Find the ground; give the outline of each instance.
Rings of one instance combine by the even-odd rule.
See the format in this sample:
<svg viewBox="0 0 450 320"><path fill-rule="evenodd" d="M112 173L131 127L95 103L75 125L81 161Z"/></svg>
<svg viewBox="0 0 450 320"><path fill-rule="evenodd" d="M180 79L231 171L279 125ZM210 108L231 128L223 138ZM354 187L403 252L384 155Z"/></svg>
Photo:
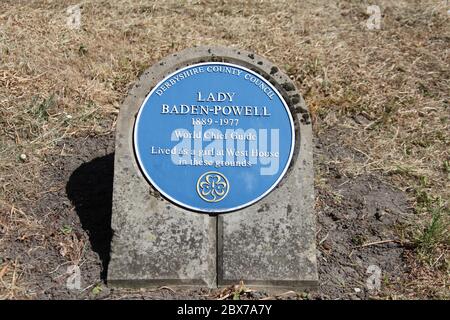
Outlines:
<svg viewBox="0 0 450 320"><path fill-rule="evenodd" d="M237 297L248 299L273 298L269 293L238 286L224 290L174 290L168 287L155 290L112 290L105 285L104 279L109 247L115 121L121 104L132 84L145 69L166 55L194 45L218 45L242 48L263 55L278 65L294 80L310 109L313 121L318 255L320 286L315 292L289 292L277 298L312 299L449 299L449 218L450 172L449 135L450 51L449 4L444 1L358 1L354 0L284 1L81 1L81 28L67 22L67 9L77 1L31 1L3 0L0 5L0 299L56 299L71 298L136 299ZM66 286L71 266L80 266L82 290L70 290ZM378 5L381 14L380 29L367 28L373 21L369 5ZM369 290L366 284L375 271L381 274L380 290Z"/></svg>

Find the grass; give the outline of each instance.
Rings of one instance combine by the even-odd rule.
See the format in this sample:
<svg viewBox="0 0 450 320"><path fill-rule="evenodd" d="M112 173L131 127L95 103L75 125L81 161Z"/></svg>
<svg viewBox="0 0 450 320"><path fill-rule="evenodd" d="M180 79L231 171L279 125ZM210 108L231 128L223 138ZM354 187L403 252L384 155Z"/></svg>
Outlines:
<svg viewBox="0 0 450 320"><path fill-rule="evenodd" d="M429 199L426 199L427 205L426 209L429 217L424 221L424 225L417 228L415 237L414 238L419 256L426 261L432 266L436 264L435 257L441 258L450 244L450 236L449 232L450 228L450 210L442 205L440 198L431 205ZM448 269L448 261L444 266Z"/></svg>
<svg viewBox="0 0 450 320"><path fill-rule="evenodd" d="M448 231L448 211L450 195L449 142L450 35L448 9L443 1L419 0L377 1L383 14L381 30L366 30L368 1L345 0L339 1L252 1L248 2L200 0L186 1L82 1L81 30L68 28L66 10L73 1L30 1L2 0L0 15L0 227L0 257L16 239L34 239L23 244L27 251L40 246L61 247L65 260L78 261L83 259L85 243L71 232L50 232L42 227L42 217L37 217L29 204L38 201L44 191L40 189L41 171L48 165L46 158L59 152L55 145L67 137L88 137L113 132L119 108L130 86L143 70L168 54L195 45L219 45L243 48L263 55L284 68L302 93L311 111L315 134L319 135L331 127L341 143L366 155L363 163L350 159L338 165L344 175L353 176L367 172L376 173L409 195L417 210L408 239L417 246L410 259L413 278L403 290L395 293L398 298L446 296L433 288L442 288L449 271L443 267L449 256ZM33 274L18 257L0 265L0 271L8 264L0 286L0 296L10 298L21 294L27 296L26 284Z"/></svg>

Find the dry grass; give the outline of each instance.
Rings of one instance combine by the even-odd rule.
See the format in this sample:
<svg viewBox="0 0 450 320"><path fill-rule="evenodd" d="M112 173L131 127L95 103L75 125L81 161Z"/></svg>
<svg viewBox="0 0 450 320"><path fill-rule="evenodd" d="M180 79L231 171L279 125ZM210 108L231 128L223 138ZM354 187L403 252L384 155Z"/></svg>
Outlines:
<svg viewBox="0 0 450 320"><path fill-rule="evenodd" d="M433 212L440 207L444 233L448 235L449 161L450 28L445 1L377 1L383 12L382 29L370 31L364 26L368 17L366 1L250 1L245 3L238 1L82 1L82 30L72 30L66 26L66 9L73 1L32 1L2 0L0 10L0 254L9 241L24 241L26 237L34 237L33 245L59 245L61 239L41 236L42 227L32 211L21 211L49 190L40 190L40 170L46 165L45 156L56 152L55 143L70 136L102 135L114 131L118 109L131 84L143 70L165 55L193 45L220 45L238 47L257 52L280 65L296 82L312 112L316 135L332 126L340 143L356 150L366 158L363 164L352 159L339 164L344 174L350 177L366 172L376 172L386 177L387 181L409 193L417 205L417 220L412 225L411 238L419 239L433 219ZM419 263L415 254L412 259L412 279L404 291L393 293L393 297L448 297L449 247L443 236L435 239ZM11 298L23 291L17 290L21 261L0 261L0 297ZM67 242L61 243L69 260L81 259L83 245ZM445 288L437 293L431 288Z"/></svg>
<svg viewBox="0 0 450 320"><path fill-rule="evenodd" d="M2 237L0 240L0 248L8 245L8 240L15 239L12 241L26 241L33 237L42 238L42 225L37 221L15 207L11 207L7 213L7 208L0 201L0 207L2 215L0 217L0 231L9 237ZM0 299L10 299L24 296L24 287L22 281L22 273L20 264L17 258L12 261L4 260L0 254Z"/></svg>

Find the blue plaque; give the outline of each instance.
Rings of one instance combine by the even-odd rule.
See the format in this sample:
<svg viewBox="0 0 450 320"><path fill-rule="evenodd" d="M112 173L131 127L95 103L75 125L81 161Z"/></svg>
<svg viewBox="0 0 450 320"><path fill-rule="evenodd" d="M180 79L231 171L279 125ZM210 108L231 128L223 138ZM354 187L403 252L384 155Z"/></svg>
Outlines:
<svg viewBox="0 0 450 320"><path fill-rule="evenodd" d="M291 160L294 148L294 123L286 102L274 86L260 75L239 65L224 63L207 62L188 66L169 75L152 89L141 106L135 122L134 133L134 147L138 163L145 177L161 194L174 203L191 210L210 213L230 212L253 204L268 194L280 181L286 172Z"/></svg>

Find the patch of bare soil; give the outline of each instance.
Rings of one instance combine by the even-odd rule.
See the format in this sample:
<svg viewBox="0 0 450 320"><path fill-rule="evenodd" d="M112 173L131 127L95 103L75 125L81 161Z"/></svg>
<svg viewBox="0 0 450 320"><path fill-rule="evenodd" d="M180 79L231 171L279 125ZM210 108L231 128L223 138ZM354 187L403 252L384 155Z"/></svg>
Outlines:
<svg viewBox="0 0 450 320"><path fill-rule="evenodd" d="M66 139L58 144L59 154L46 159L47 165L41 173L41 194L38 201L28 205L27 211L31 212L42 228L39 241L12 241L5 255L6 259L15 257L22 261L22 269L27 275L27 295L33 298L69 299L74 298L133 299L193 299L216 298L220 296L220 290L174 290L170 287L157 290L126 290L110 289L104 284L112 234L110 226L113 179L114 135L110 135ZM396 237L396 225L408 217L410 210L405 194L389 185L374 175L361 175L352 177L342 174L337 163L351 156L357 160L358 154L341 146L332 132L322 132L315 142L317 234L320 287L318 292L289 294L278 298L317 298L322 299L363 298L386 293L387 289L401 282L407 272L403 258L404 249ZM381 271L381 291L367 291L366 280L373 274L367 273L367 268L372 265ZM74 283L73 265L80 268L81 290L71 290L66 286ZM247 292L242 298L254 299L267 298L268 292Z"/></svg>
<svg viewBox="0 0 450 320"><path fill-rule="evenodd" d="M39 200L35 202L26 201L23 206L41 225L38 242L9 240L10 245L4 255L5 259L14 258L22 262L21 267L27 279L25 295L32 298L47 299L87 298L94 295L93 290L104 276L103 267L107 265L112 232L110 227L113 173L113 135L91 138L67 139L58 144L59 156L51 156L46 159L47 165L40 174L40 187L42 191ZM81 279L80 290L70 290L67 285L77 286L76 282L77 272L73 267L79 268ZM102 290L97 288L97 296Z"/></svg>
<svg viewBox="0 0 450 320"><path fill-rule="evenodd" d="M386 296L392 287L398 287L406 278L408 271L404 255L406 249L398 237L398 228L408 221L413 211L405 193L390 185L379 176L368 174L353 176L341 171L339 164L350 158L357 163L359 158L362 166L364 158L355 151L342 146L333 134L335 130L329 129L316 139L315 149L316 179L316 209L318 216L318 230L317 237L320 285L319 296L326 298L365 299L379 295Z"/></svg>

